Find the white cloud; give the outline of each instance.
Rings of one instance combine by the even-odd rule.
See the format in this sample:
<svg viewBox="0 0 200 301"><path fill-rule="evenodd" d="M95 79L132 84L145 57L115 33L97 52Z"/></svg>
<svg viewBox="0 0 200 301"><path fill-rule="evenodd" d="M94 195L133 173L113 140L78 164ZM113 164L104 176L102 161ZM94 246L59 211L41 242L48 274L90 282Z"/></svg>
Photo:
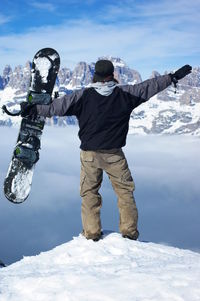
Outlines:
<svg viewBox="0 0 200 301"><path fill-rule="evenodd" d="M147 77L153 69L157 70L161 73L167 70L175 69L181 65L186 63L198 65L199 63L198 59L200 51L199 33L200 21L199 12L200 0L188 2L184 0L171 1L161 1L160 3L150 2L144 5L137 1L125 0L127 1L119 1L114 5L102 6L102 10L99 10L92 19L67 20L59 25L33 28L22 34L16 34L0 37L0 54L1 58L0 67L0 71L7 64L14 66L25 63L28 59L31 60L34 54L39 48L46 47L52 47L57 49L61 56L61 60L62 66L73 68L75 64L80 61L86 61L89 63L96 60L100 56L105 55L120 56L131 67L137 70ZM49 5L49 9L54 11L55 7L51 4L36 1L31 4L42 9Z"/></svg>
<svg viewBox="0 0 200 301"><path fill-rule="evenodd" d="M30 2L30 5L37 9L41 10L45 10L49 12L54 12L56 8L56 6L51 3L47 2L43 2L35 1L34 2Z"/></svg>
<svg viewBox="0 0 200 301"><path fill-rule="evenodd" d="M10 22L11 18L10 16L6 16L0 13L0 25Z"/></svg>
<svg viewBox="0 0 200 301"><path fill-rule="evenodd" d="M194 19L195 16L199 16L200 0L190 0L192 1L184 0L176 0L178 1L169 0L153 1L143 2L135 0L124 0L122 1L118 1L113 4L109 4L103 7L99 15L112 17L113 19L121 17L126 19L132 17L162 17L166 16L171 17L177 16L178 19L185 16L189 16Z"/></svg>

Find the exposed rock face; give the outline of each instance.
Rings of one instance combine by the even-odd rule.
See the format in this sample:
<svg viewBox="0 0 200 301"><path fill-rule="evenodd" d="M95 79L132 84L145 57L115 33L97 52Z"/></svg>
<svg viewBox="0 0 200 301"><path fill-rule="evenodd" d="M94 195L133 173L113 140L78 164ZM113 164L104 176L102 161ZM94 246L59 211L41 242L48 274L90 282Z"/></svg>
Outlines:
<svg viewBox="0 0 200 301"><path fill-rule="evenodd" d="M16 67L13 72L9 75L10 77L7 85L17 90L17 94L21 94L23 92L27 91L29 85L31 72L31 63L29 62L27 62L25 66L26 67L18 66Z"/></svg>
<svg viewBox="0 0 200 301"><path fill-rule="evenodd" d="M70 69L66 68L62 68L62 70L61 68L58 74L59 82L59 84L62 86L67 86L70 82L72 75L72 71Z"/></svg>
<svg viewBox="0 0 200 301"><path fill-rule="evenodd" d="M3 77L2 75L3 84L3 88L9 83L11 75L12 75L12 68L8 65L6 65L3 71Z"/></svg>
<svg viewBox="0 0 200 301"><path fill-rule="evenodd" d="M81 87L86 86L90 83L91 83L94 70L93 64L92 66L87 64L88 63L83 62L79 62L75 68L72 74L72 77L70 83L72 87Z"/></svg>

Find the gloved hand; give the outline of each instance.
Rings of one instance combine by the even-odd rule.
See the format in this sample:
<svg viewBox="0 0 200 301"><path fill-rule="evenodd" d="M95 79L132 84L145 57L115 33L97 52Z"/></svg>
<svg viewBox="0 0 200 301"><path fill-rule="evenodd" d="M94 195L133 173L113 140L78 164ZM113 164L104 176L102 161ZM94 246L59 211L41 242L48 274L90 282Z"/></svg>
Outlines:
<svg viewBox="0 0 200 301"><path fill-rule="evenodd" d="M193 68L189 65L184 65L184 66L177 70L175 73L171 74L170 75L172 79L172 81L176 81L176 82L181 79L185 77L187 75L191 73L192 69Z"/></svg>
<svg viewBox="0 0 200 301"><path fill-rule="evenodd" d="M31 104L27 102L23 102L20 104L21 108L21 116L24 117L32 117L30 118L35 119L37 116L37 109L35 104Z"/></svg>

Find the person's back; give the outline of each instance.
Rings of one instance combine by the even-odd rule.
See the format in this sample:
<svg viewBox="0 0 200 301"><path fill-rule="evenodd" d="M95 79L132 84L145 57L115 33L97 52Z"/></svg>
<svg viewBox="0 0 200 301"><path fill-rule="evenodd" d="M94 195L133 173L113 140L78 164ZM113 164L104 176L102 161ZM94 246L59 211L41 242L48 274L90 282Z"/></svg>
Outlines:
<svg viewBox="0 0 200 301"><path fill-rule="evenodd" d="M48 117L55 115L62 116L70 116L74 115L78 118L80 128L79 135L81 142L80 148L83 150L95 150L119 148L125 146L131 112L138 106L160 91L161 91L171 84L171 79L170 75L161 76L154 79L148 80L136 85L119 85L114 76L114 67L111 61L105 60L99 60L95 66L95 73L93 78L93 82L90 87L77 90L70 95L66 95L61 98L54 101L51 106L37 106L38 114Z"/></svg>
<svg viewBox="0 0 200 301"><path fill-rule="evenodd" d="M133 85L119 85L114 77L114 67L111 61L105 60L101 60L96 63L93 81L90 87L75 91L70 95L66 95L53 101L50 105L39 105L25 108L24 114L37 114L46 117L75 115L79 123L79 137L81 141L81 163L80 194L82 198L82 213L83 235L88 239L92 239L96 242L101 236L101 230L100 209L102 204L102 200L99 191L103 177L103 170L107 173L114 189L118 197L118 204L120 216L120 221L119 226L122 236L132 239L137 239L139 234L137 227L138 215L137 209L133 193L135 187L122 147L125 146L130 116L133 109L167 87L172 83L176 84L178 80L191 72L191 68L188 64L172 74L168 74L147 80L139 84Z"/></svg>
<svg viewBox="0 0 200 301"><path fill-rule="evenodd" d="M81 149L86 150L94 150L118 148L123 147L125 144L129 121L132 110L131 96L118 87L115 82L112 81L102 84L103 87L111 85L112 94L106 96L101 94L93 87L84 90L83 93L75 107L71 107L66 115L74 115L78 118L80 128L79 135L81 142Z"/></svg>

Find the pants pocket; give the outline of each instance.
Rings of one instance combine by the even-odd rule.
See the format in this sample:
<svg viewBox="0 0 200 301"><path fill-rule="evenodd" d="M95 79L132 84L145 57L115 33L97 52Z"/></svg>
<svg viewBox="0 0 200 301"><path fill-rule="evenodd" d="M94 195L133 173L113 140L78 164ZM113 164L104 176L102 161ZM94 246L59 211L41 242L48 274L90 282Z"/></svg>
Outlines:
<svg viewBox="0 0 200 301"><path fill-rule="evenodd" d="M94 156L91 151L81 151L80 156L82 161L89 162L93 162L94 160Z"/></svg>

